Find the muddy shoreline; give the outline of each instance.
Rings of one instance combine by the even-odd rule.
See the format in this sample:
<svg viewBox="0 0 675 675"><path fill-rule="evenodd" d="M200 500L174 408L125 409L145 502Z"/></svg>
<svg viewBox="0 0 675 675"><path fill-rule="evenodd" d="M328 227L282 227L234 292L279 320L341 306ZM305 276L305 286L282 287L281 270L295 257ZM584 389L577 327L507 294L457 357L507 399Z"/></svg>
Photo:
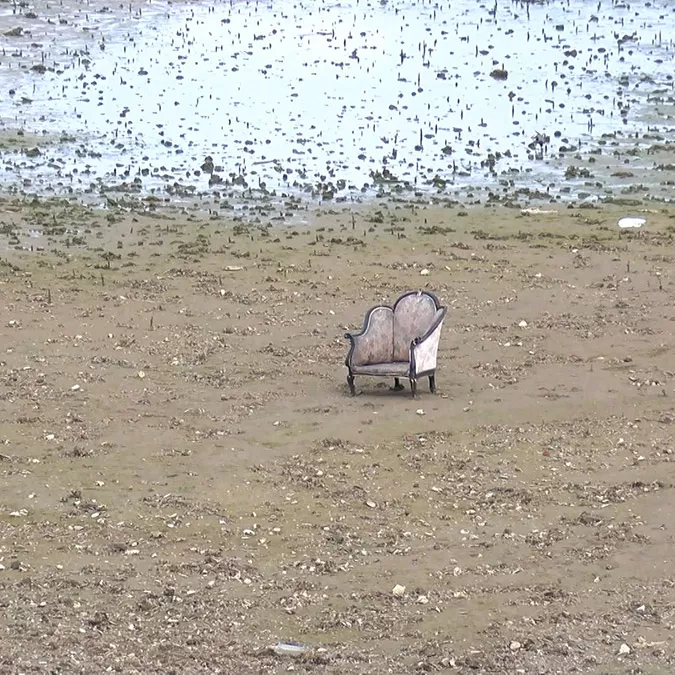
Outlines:
<svg viewBox="0 0 675 675"><path fill-rule="evenodd" d="M302 227L261 228L252 224L172 213L128 214L112 220L102 211L38 203L1 206L5 250L0 257L0 604L3 608L0 672L259 673L430 672L666 672L673 668L672 631L675 601L669 554L672 544L672 314L674 212L668 206L641 212L648 222L639 232L619 232L616 221L626 211L613 205L580 209L455 209L386 203L352 214L323 211ZM387 383L357 381L360 396L349 397L342 365L347 347L343 332L358 327L367 308L417 286L432 289L450 310L441 341L436 395L389 391ZM54 223L43 250L16 250L6 224L21 231ZM289 656L286 642L302 645L302 653Z"/></svg>

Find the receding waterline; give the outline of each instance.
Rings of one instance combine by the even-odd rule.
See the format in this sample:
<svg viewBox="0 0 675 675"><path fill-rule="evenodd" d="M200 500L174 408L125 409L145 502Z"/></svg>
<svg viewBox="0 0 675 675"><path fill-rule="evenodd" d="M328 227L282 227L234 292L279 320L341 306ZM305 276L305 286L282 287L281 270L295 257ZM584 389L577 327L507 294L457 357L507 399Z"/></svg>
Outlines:
<svg viewBox="0 0 675 675"><path fill-rule="evenodd" d="M0 116L6 129L46 134L53 142L40 146L37 154L14 153L5 167L6 184L37 192L98 192L111 188L141 194L241 193L246 190L305 193L328 199L396 185L439 190L494 184L498 175L545 186L555 181L557 168L549 159L612 135L641 134L656 123L641 114L650 95L672 96L673 45L663 37L675 34L675 10L664 1L623 3L579 0L542 3L456 1L436 4L394 0L367 3L348 0L342 3L312 2L139 3L115 11L77 2L39 11L36 18L5 14L4 24L17 27L0 73L11 95L0 102ZM541 148L531 142L538 131L551 141Z"/></svg>

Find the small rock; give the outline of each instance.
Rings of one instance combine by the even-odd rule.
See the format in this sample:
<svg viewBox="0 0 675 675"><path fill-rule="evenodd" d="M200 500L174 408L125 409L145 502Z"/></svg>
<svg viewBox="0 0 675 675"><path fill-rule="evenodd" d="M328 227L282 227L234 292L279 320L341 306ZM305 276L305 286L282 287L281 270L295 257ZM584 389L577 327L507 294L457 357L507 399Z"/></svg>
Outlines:
<svg viewBox="0 0 675 675"><path fill-rule="evenodd" d="M140 379L144 379L146 375L144 371L143 372L142 370L137 373L137 377Z"/></svg>
<svg viewBox="0 0 675 675"><path fill-rule="evenodd" d="M430 274L430 270L425 268L420 271L420 275L423 276L429 276Z"/></svg>
<svg viewBox="0 0 675 675"><path fill-rule="evenodd" d="M524 320L521 320L518 325L521 328L526 328L528 327L528 323Z"/></svg>
<svg viewBox="0 0 675 675"><path fill-rule="evenodd" d="M367 501L366 500L366 505L371 508L376 508L376 503L373 501L369 501L371 500Z"/></svg>
<svg viewBox="0 0 675 675"><path fill-rule="evenodd" d="M420 415L424 415L425 413L423 409L417 409L416 412L416 414Z"/></svg>
<svg viewBox="0 0 675 675"><path fill-rule="evenodd" d="M620 646L619 651L619 655L627 655L631 653L631 649L626 643L622 643Z"/></svg>
<svg viewBox="0 0 675 675"><path fill-rule="evenodd" d="M398 584L396 584L392 590L392 594L396 597L402 597L405 593L406 587L402 585Z"/></svg>
<svg viewBox="0 0 675 675"><path fill-rule="evenodd" d="M518 641L514 641L510 642L509 647L511 651L517 651L521 648L522 644Z"/></svg>
<svg viewBox="0 0 675 675"><path fill-rule="evenodd" d="M422 604L427 604L429 601L428 597L424 595L420 595L417 599L417 603Z"/></svg>

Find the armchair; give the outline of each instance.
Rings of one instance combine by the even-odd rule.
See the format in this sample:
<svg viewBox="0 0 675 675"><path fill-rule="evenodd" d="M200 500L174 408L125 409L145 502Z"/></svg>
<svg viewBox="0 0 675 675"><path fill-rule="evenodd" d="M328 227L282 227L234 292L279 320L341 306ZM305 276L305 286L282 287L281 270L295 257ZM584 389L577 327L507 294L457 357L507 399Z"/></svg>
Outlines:
<svg viewBox="0 0 675 675"><path fill-rule="evenodd" d="M448 309L440 306L437 296L425 291L409 291L397 299L393 306L379 305L372 308L367 312L362 329L357 332L349 332L344 335L351 343L345 363L348 370L347 380L351 394L356 395L354 381L355 375L362 375L394 378L394 389L403 389L400 378L404 377L409 379L413 398L416 396L418 378L429 377L430 392L435 393L435 377L437 353L443 321Z"/></svg>

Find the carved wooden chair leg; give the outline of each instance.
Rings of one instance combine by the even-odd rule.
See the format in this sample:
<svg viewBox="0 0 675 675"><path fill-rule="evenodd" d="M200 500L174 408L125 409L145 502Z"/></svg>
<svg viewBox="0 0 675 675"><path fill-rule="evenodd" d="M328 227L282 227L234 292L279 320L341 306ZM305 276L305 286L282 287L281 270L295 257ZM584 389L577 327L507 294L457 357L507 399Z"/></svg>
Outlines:
<svg viewBox="0 0 675 675"><path fill-rule="evenodd" d="M417 382L416 380L411 378L410 380L410 384L411 388L412 398L416 397L417 386Z"/></svg>
<svg viewBox="0 0 675 675"><path fill-rule="evenodd" d="M354 383L354 376L350 374L349 376L348 374L347 380L349 387L351 395L354 396L356 395L356 391Z"/></svg>
<svg viewBox="0 0 675 675"><path fill-rule="evenodd" d="M431 393L435 393L436 389L435 376L435 374L431 374L430 376L429 374L429 388Z"/></svg>

